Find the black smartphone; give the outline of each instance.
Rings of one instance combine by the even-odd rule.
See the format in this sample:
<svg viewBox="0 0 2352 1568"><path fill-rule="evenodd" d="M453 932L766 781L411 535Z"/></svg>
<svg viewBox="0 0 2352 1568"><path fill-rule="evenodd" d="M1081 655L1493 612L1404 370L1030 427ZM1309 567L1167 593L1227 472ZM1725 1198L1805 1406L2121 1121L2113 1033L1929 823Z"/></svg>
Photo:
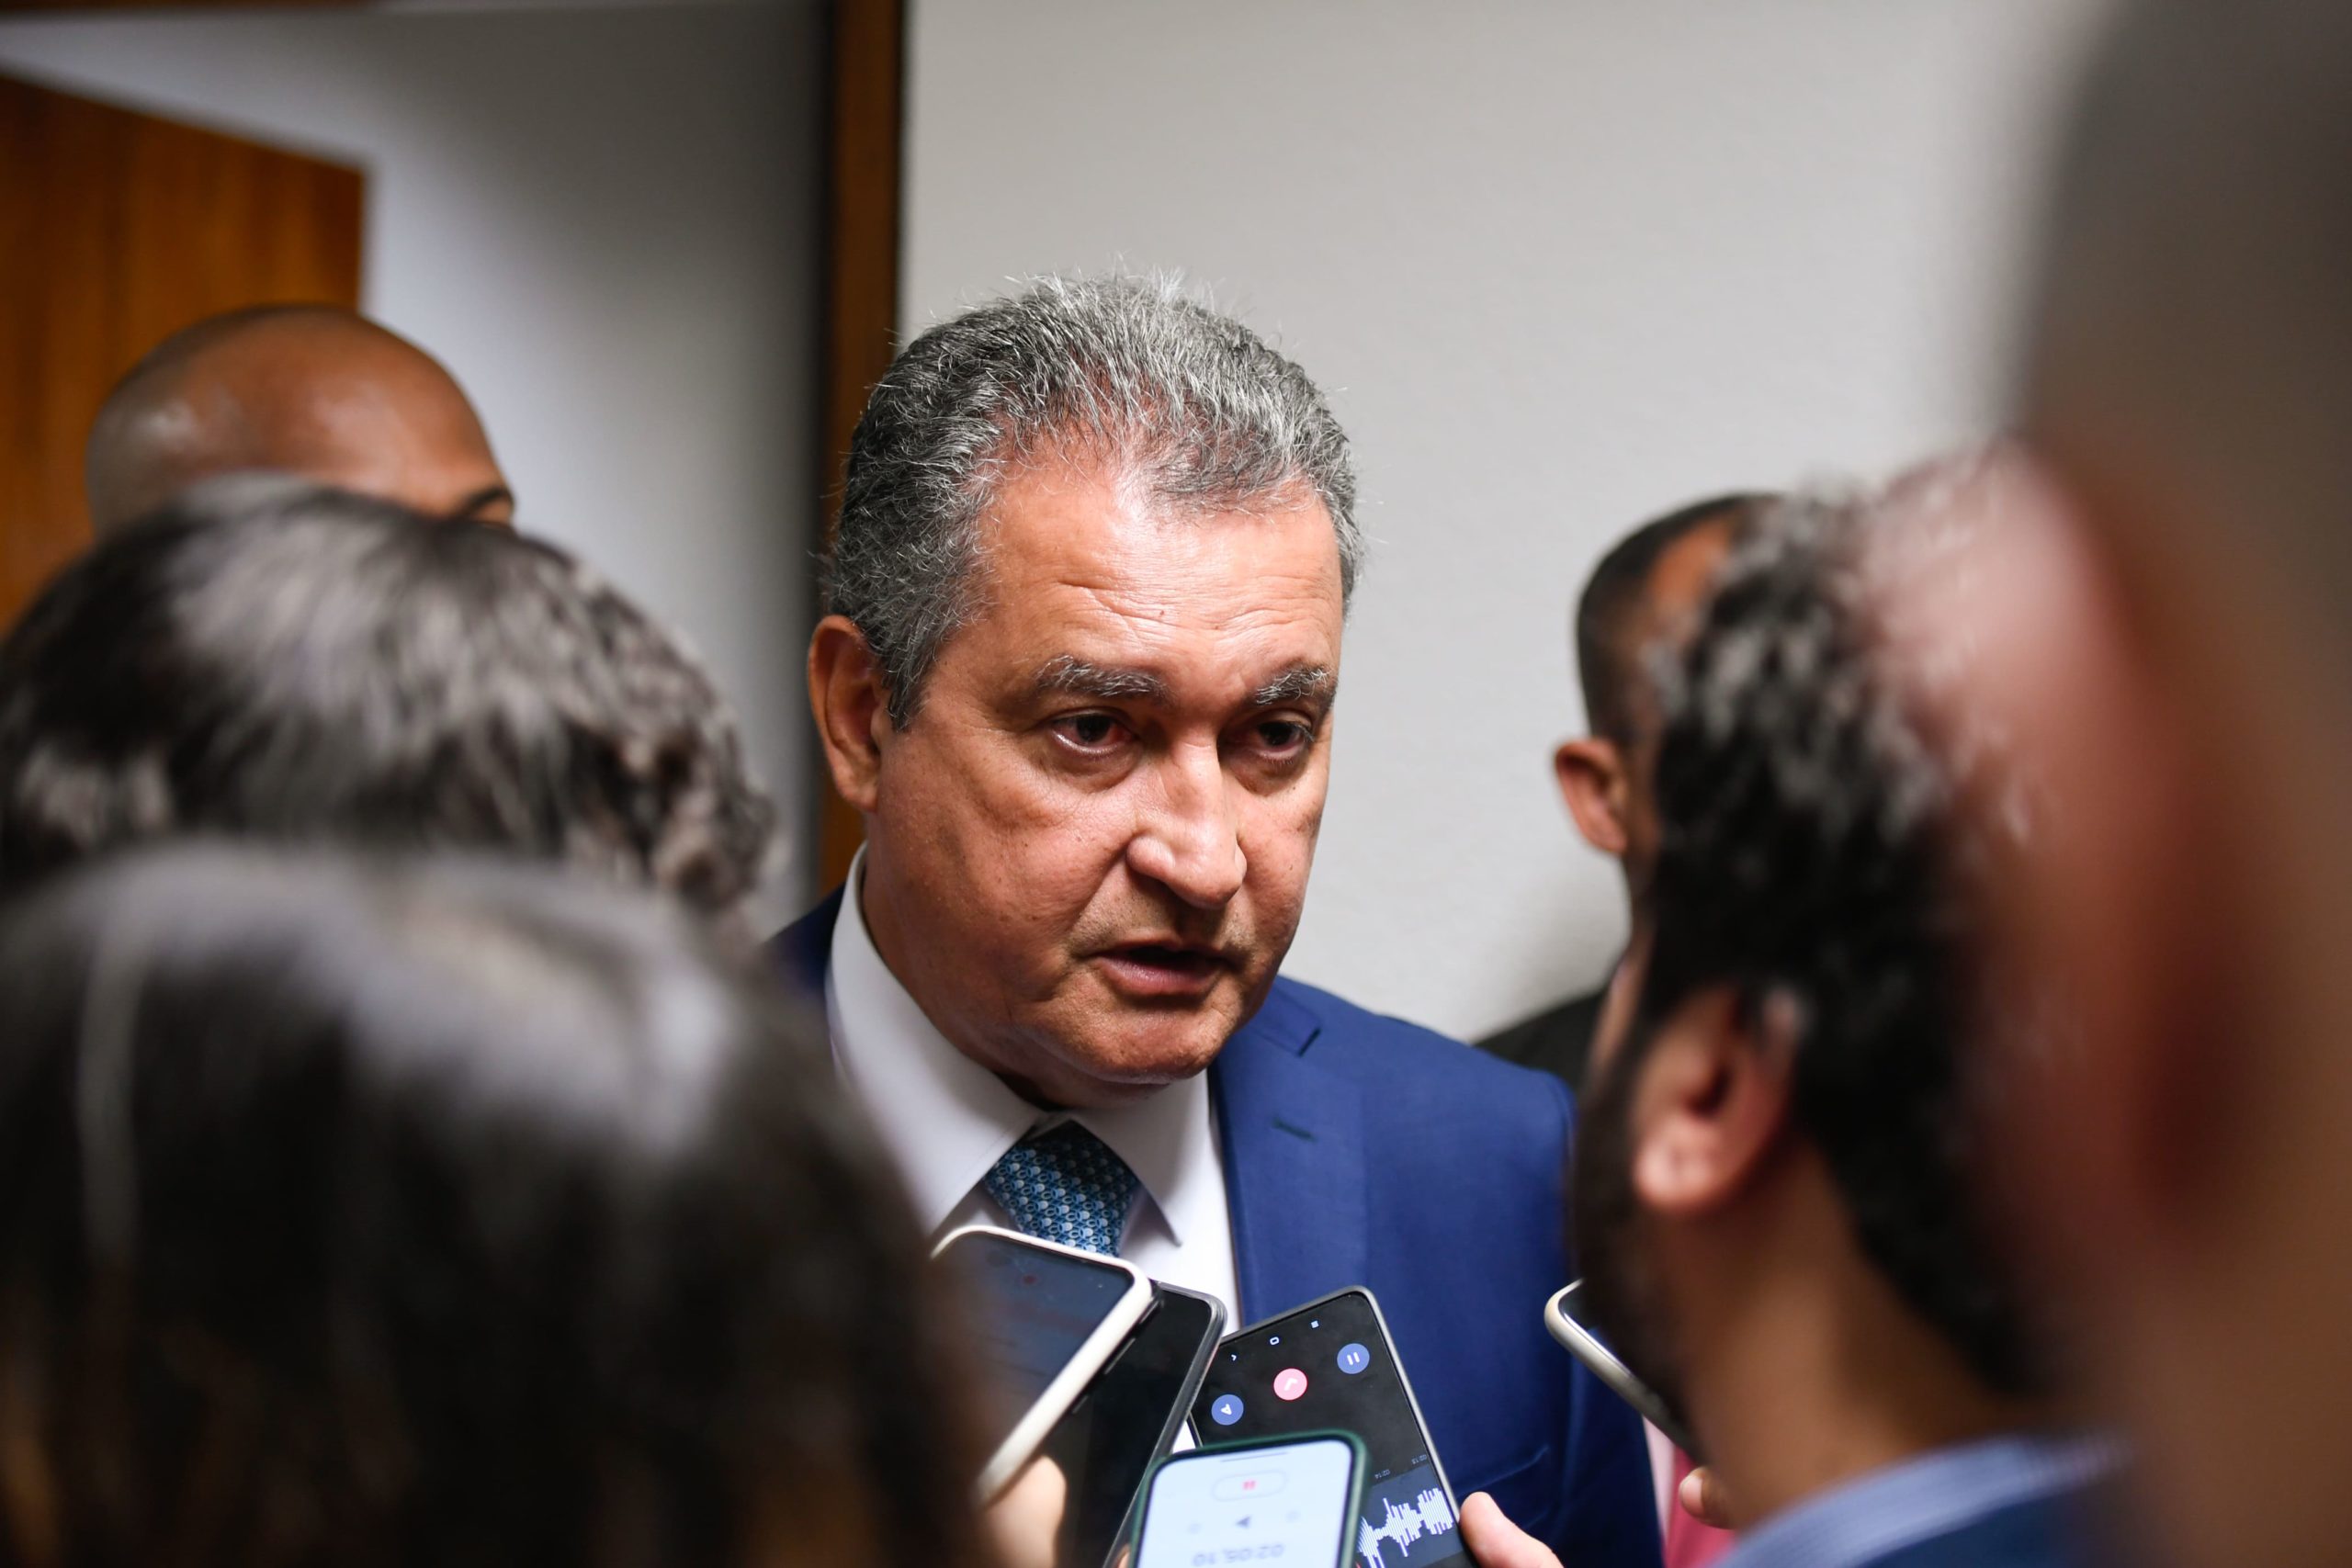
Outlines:
<svg viewBox="0 0 2352 1568"><path fill-rule="evenodd" d="M987 1226L970 1226L948 1235L933 1248L933 1264L967 1303L989 1453L977 1484L982 1502L990 1500L1021 1472L1067 1409L1141 1321L1151 1302L1150 1283L1133 1264Z"/></svg>
<svg viewBox="0 0 2352 1568"><path fill-rule="evenodd" d="M1057 1568L1104 1568L1127 1535L1127 1526L1152 1466L1170 1450L1182 1429L1226 1324L1223 1305L1210 1297L1154 1281L1152 1303L1144 1319L1065 1413L1037 1451L1060 1468L1069 1489L1055 1558Z"/></svg>
<svg viewBox="0 0 2352 1568"><path fill-rule="evenodd" d="M1350 1433L1324 1432L1202 1448L1164 1460L1149 1475L1136 1531L1133 1568L1205 1568L1209 1565L1280 1562L1287 1568L1345 1568L1351 1560L1350 1536L1359 1513L1363 1457L1362 1443Z"/></svg>
<svg viewBox="0 0 2352 1568"><path fill-rule="evenodd" d="M1366 1449L1364 1484L1354 1549L1361 1568L1468 1568L1455 1527L1455 1498L1371 1292L1361 1287L1344 1290L1280 1317L1252 1325L1223 1341L1193 1405L1193 1428L1204 1443L1332 1429L1357 1435Z"/></svg>

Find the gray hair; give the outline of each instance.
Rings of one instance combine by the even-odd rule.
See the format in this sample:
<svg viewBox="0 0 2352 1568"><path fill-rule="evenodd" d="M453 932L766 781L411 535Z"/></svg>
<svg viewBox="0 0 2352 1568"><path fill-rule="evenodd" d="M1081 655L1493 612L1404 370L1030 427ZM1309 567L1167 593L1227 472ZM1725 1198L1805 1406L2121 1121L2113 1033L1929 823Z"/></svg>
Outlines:
<svg viewBox="0 0 2352 1568"><path fill-rule="evenodd" d="M1046 277L933 328L906 346L871 394L852 442L838 530L823 565L825 605L857 625L881 669L892 721L902 728L919 709L923 683L944 642L975 614L983 520L1004 478L1024 462L1058 449L1112 463L1162 507L1194 514L1312 495L1329 512L1340 553L1343 599L1351 595L1364 549L1353 514L1355 482L1346 435L1306 372L1238 322L1185 297L1172 278L1114 276L1097 279Z"/></svg>

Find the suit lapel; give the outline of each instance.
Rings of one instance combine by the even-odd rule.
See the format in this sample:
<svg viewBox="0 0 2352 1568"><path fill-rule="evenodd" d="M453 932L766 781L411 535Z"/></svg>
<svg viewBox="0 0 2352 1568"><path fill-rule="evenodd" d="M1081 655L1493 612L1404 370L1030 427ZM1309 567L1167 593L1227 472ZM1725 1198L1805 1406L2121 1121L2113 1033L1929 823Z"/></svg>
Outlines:
<svg viewBox="0 0 2352 1568"><path fill-rule="evenodd" d="M1363 1116L1360 1087L1316 1065L1306 1052L1321 1027L1315 1011L1279 983L1257 1015L1229 1041L1212 1068L1212 1089L1218 1114L1242 1324L1275 1315L1333 1290L1364 1282L1369 1237Z"/></svg>
<svg viewBox="0 0 2352 1568"><path fill-rule="evenodd" d="M786 987L804 1001L823 1006L832 937L845 891L838 888L812 910L768 940L767 953Z"/></svg>

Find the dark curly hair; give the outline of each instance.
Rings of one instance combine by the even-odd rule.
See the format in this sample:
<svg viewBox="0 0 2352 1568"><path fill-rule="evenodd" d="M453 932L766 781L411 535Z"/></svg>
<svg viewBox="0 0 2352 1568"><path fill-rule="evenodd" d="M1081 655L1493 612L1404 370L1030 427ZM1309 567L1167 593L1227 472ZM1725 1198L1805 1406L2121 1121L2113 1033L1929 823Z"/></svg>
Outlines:
<svg viewBox="0 0 2352 1568"><path fill-rule="evenodd" d="M399 861L189 842L130 852L48 880L0 917L0 1562L59 1568L545 1564L559 1568L743 1568L750 1564L981 1568L956 1318L881 1147L843 1097L819 1021L797 1018L687 913L559 869L472 860Z"/></svg>
<svg viewBox="0 0 2352 1568"><path fill-rule="evenodd" d="M275 477L242 476L208 484L98 546L54 580L0 645L0 890L19 886L100 850L175 831L484 849L575 864L615 881L664 889L707 914L732 911L765 873L775 811L747 772L732 717L702 670L661 625L560 549L487 526L430 523L393 504Z"/></svg>
<svg viewBox="0 0 2352 1568"><path fill-rule="evenodd" d="M1862 1252L1992 1388L2033 1393L2046 1381L2015 1284L1981 1228L1986 1191L1971 1048L1994 1018L1976 962L1988 833L2001 831L2001 817L1968 809L2003 761L1984 737L1957 735L1927 710L1920 682L1891 655L1876 611L1891 560L1906 572L1930 569L1961 523L1917 478L1874 499L1797 495L1765 511L1734 547L1692 643L1660 671L1666 721L1655 784L1662 833L1633 1056L1658 1021L1699 990L1729 986L1750 1010L1784 998L1800 1021L1792 1115L1834 1174Z"/></svg>

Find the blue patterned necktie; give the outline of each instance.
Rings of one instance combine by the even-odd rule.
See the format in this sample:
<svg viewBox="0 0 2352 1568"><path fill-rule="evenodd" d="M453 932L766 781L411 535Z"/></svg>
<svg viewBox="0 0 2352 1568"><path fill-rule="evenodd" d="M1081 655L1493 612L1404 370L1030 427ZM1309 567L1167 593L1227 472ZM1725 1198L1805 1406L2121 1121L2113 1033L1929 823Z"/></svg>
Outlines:
<svg viewBox="0 0 2352 1568"><path fill-rule="evenodd" d="M984 1189L1022 1234L1101 1254L1116 1256L1139 1180L1124 1161L1096 1135L1074 1121L1066 1121L1031 1134L1002 1156L983 1180Z"/></svg>

